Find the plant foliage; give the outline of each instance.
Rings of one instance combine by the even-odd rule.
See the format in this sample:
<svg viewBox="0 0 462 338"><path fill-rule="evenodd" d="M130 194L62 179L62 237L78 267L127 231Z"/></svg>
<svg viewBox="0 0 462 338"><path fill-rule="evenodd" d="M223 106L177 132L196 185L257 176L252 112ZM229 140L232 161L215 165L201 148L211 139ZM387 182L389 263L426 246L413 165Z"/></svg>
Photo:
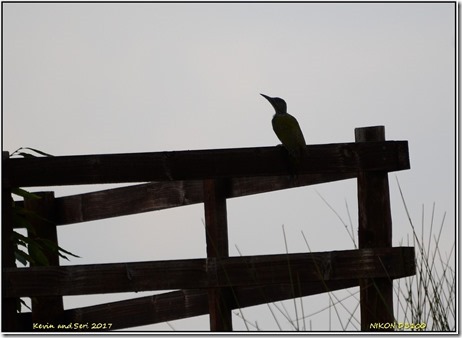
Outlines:
<svg viewBox="0 0 462 338"><path fill-rule="evenodd" d="M58 255L62 258L68 260L67 255L79 258L80 257L62 248L56 243L45 238L38 237L31 221L38 220L51 223L51 222L32 211L25 208L22 203L14 200L12 195L11 201L12 205L12 219L14 228L23 228L27 229L28 237L16 231L13 231L12 239L14 247L15 260L24 266L46 266L50 265L48 258L49 255ZM42 151L32 148L22 147L11 153L10 158L15 156L25 158L38 156L36 154L43 156L53 156ZM25 190L21 188L12 188L12 194L23 199L35 200L42 199L39 195ZM29 308L21 298L18 302L18 313L22 304Z"/></svg>

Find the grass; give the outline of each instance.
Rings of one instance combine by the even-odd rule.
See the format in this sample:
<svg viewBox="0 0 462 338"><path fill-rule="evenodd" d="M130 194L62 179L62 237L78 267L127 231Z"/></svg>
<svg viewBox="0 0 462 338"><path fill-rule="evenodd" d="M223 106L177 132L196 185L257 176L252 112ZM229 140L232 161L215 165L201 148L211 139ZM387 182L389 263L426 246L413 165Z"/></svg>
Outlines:
<svg viewBox="0 0 462 338"><path fill-rule="evenodd" d="M394 301L395 331L432 331L445 332L456 331L456 298L455 257L455 240L448 254L441 252L441 235L443 230L446 212L438 224L435 219L435 202L431 210L430 224L425 224L425 209L422 205L420 231L417 230L409 212L399 181L396 180L411 232L405 244L401 241L400 245L414 246L416 256L416 275L394 280ZM266 304L270 311L272 318L280 331L309 331L313 330L324 331L338 330L347 331L360 331L359 287L324 294L324 300L327 294L327 304L319 310L307 314L305 303L312 302L313 296ZM357 247L350 215L347 204L349 224L342 219L338 212L318 193L321 198L340 220L353 242L355 248ZM247 329L265 331L263 327L256 322L250 321L241 311L233 313L244 322ZM324 314L328 321L327 327L317 319L319 314ZM307 248L311 251L302 231ZM287 244L284 231L284 240L287 248ZM297 281L293 281L293 285L297 285Z"/></svg>
<svg viewBox="0 0 462 338"><path fill-rule="evenodd" d="M424 239L425 227L424 216L426 211L422 205L421 235L419 239L414 224L410 216L399 181L398 186L407 217L412 230L412 244L416 251L416 275L405 279L403 284L398 279L397 296L398 302L396 312L397 318L403 318L401 322L414 323L424 323L426 331L456 331L456 301L455 296L456 284L455 271L452 259L454 255L455 243L453 243L449 253L443 256L439 248L446 213L444 214L436 234L434 232L435 202L432 206L429 237Z"/></svg>

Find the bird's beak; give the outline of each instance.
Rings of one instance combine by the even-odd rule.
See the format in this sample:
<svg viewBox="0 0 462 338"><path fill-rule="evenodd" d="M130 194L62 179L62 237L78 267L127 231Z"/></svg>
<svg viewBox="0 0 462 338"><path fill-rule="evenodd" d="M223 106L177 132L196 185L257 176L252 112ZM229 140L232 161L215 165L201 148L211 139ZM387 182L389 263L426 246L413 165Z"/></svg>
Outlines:
<svg viewBox="0 0 462 338"><path fill-rule="evenodd" d="M274 108L273 102L273 98L268 96L264 94L259 94L268 100L271 104Z"/></svg>
<svg viewBox="0 0 462 338"><path fill-rule="evenodd" d="M267 100L271 102L271 97L268 96L264 94L259 94L262 96L267 99Z"/></svg>

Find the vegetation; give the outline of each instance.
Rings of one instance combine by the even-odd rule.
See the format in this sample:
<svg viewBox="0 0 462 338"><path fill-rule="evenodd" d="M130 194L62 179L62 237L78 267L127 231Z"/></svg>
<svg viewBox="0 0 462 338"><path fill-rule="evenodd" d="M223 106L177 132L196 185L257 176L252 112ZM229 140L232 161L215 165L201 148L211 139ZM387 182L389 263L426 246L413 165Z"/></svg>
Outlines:
<svg viewBox="0 0 462 338"><path fill-rule="evenodd" d="M397 179L397 183L412 235L412 239L400 244L415 247L416 259L416 275L394 281L394 307L395 323L392 323L395 331L456 331L456 282L454 264L454 257L455 243L453 243L449 253L443 253L440 249L441 237L446 214L444 213L440 225L436 225L435 214L436 208L434 203L432 207L430 225L424 223L424 205L422 209L421 229L416 229L408 209L400 184ZM273 319L281 331L293 330L298 331L312 330L331 331L336 319L343 331L360 331L359 287L327 293L329 303L318 311L307 313L303 301L309 301L311 296L306 298L267 304ZM345 222L339 214L322 196L318 194L321 198L340 220L356 248L355 234L347 204L347 210L349 222ZM242 311L233 313L241 319L249 330L266 330L261 325L245 316ZM328 327L316 326L317 316L323 313L328 315ZM428 235L424 235L425 231L429 227ZM305 236L302 232L306 244L309 249Z"/></svg>
<svg viewBox="0 0 462 338"><path fill-rule="evenodd" d="M26 228L28 236L26 236L17 231L13 231L13 239L16 261L24 266L46 266L50 265L47 256L50 254L58 255L68 261L66 254L74 257L78 256L60 247L54 242L38 236L32 224L34 220L49 222L49 221L24 207L22 203L14 200L12 195L12 217L14 228ZM53 156L32 148L19 148L10 155L10 157L18 156L21 157L36 157L35 153L44 156ZM20 188L13 188L12 194L24 199L38 199L42 198L38 194L32 193ZM18 312L21 312L21 303L29 308L25 302L21 299L18 303Z"/></svg>
<svg viewBox="0 0 462 338"><path fill-rule="evenodd" d="M401 187L397 181L402 200L412 231L413 238L412 243L416 250L416 275L405 279L404 286L398 284L397 290L398 306L396 313L398 318L403 318L401 322L414 323L426 323L426 331L455 331L456 313L456 300L455 296L456 282L452 258L454 254L455 243L453 243L450 252L443 256L439 248L440 240L446 214L444 214L437 233L433 234L435 209L434 203L431 214L430 231L428 239L424 238L424 205L422 211L421 237L418 236L406 204Z"/></svg>

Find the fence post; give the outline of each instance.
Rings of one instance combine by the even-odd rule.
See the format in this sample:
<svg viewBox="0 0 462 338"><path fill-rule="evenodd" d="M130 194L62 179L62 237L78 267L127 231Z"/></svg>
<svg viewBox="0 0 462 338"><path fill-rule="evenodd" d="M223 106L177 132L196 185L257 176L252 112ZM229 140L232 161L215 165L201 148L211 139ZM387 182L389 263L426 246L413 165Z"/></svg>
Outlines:
<svg viewBox="0 0 462 338"><path fill-rule="evenodd" d="M390 204L388 176L388 172L377 172L359 171L357 180L358 189L359 233L359 248L378 248L391 247L392 243L392 226ZM386 330L393 330L393 327L380 325L394 322L393 309L393 280L386 278L360 279L361 331ZM355 128L355 142L385 141L385 130L384 126L375 126L377 127Z"/></svg>
<svg viewBox="0 0 462 338"><path fill-rule="evenodd" d="M44 239L58 245L57 228L53 220L55 219L54 198L54 192L37 192L36 195L40 196L40 199L24 199L24 207L40 217L31 216L29 219L31 225L35 233L27 232L30 239ZM49 323L55 325L60 324L64 309L62 296L45 296L41 297L36 297L32 301L32 323L45 324ZM44 254L47 259L50 266L59 266L59 257L58 252L45 251Z"/></svg>
<svg viewBox="0 0 462 338"><path fill-rule="evenodd" d="M229 257L227 223L226 194L226 182L223 180L206 179L203 184L204 192L205 224L206 230L207 256L207 269L211 278L217 274L216 263L222 258ZM208 293L208 297L210 320L210 331L232 331L232 321L230 301L230 289L226 288L209 288Z"/></svg>
<svg viewBox="0 0 462 338"><path fill-rule="evenodd" d="M13 214L11 190L8 183L9 167L8 163L9 159L9 152L2 152L2 226L2 268L11 267L16 267L13 240ZM2 297L2 332L14 332L18 330L18 316L17 312L18 298L6 298ZM5 294L6 283L2 283L2 295Z"/></svg>

